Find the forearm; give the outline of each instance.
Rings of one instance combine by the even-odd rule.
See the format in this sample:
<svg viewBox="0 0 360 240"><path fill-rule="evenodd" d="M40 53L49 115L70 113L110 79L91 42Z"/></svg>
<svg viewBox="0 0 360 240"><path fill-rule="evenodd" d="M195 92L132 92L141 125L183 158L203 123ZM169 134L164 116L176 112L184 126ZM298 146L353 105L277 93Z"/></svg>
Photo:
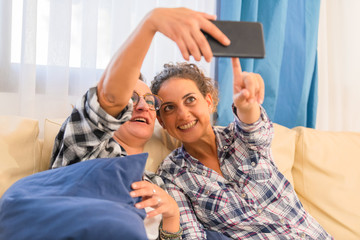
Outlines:
<svg viewBox="0 0 360 240"><path fill-rule="evenodd" d="M179 231L180 229L180 215L178 214L179 215L169 218L163 218L162 223L162 229L168 232L175 233Z"/></svg>
<svg viewBox="0 0 360 240"><path fill-rule="evenodd" d="M99 101L101 105L107 112L113 116L115 116L127 105L139 77L142 64L150 46L153 38L157 30L152 21L153 17L151 11L142 21L112 58L103 75L98 85L98 91Z"/></svg>

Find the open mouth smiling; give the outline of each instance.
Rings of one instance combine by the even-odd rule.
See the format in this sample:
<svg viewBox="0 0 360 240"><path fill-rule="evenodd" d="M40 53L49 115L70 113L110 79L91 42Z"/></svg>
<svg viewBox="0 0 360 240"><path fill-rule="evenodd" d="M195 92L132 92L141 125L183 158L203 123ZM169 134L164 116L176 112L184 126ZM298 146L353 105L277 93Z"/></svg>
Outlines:
<svg viewBox="0 0 360 240"><path fill-rule="evenodd" d="M137 117L135 118L134 118L130 121L135 122L146 123L147 125L148 122L145 118L141 117Z"/></svg>
<svg viewBox="0 0 360 240"><path fill-rule="evenodd" d="M191 128L195 126L197 122L197 120L193 120L195 121L192 121L186 124L178 126L179 129L182 130L186 130Z"/></svg>

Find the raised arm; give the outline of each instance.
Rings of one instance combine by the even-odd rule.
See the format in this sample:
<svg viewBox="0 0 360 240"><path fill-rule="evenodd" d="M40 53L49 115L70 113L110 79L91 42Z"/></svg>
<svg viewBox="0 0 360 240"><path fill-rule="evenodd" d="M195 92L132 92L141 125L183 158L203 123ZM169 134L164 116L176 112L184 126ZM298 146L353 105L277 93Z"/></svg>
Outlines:
<svg viewBox="0 0 360 240"><path fill-rule="evenodd" d="M188 60L191 54L198 62L203 55L206 61L210 61L212 57L212 53L209 45L201 30L203 30L207 32L224 45L230 44L228 38L213 24L208 20L214 20L216 16L199 12L184 8L157 8L148 13L118 51L115 54L104 72L98 85L98 95L100 104L107 112L113 116L117 116L127 105L140 74L140 70L145 57L156 32L160 32L175 42L179 48L184 58Z"/></svg>
<svg viewBox="0 0 360 240"><path fill-rule="evenodd" d="M237 115L240 120L246 124L250 124L255 122L259 119L260 115L260 106L264 99L264 82L262 78L259 74L253 73L243 72L241 68L240 62L238 58L232 58L234 91L233 101L235 106L237 110Z"/></svg>

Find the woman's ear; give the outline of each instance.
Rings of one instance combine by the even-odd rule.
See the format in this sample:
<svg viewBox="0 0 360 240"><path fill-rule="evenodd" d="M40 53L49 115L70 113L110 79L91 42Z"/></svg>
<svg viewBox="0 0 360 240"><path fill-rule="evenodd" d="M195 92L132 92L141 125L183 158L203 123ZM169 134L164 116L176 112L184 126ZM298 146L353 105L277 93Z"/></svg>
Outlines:
<svg viewBox="0 0 360 240"><path fill-rule="evenodd" d="M212 97L210 93L208 93L205 97L206 103L207 101L208 108L210 113L213 113L214 109L213 110L214 104L213 106L213 101Z"/></svg>
<svg viewBox="0 0 360 240"><path fill-rule="evenodd" d="M163 129L167 129L166 128L162 120L161 121L161 117L158 115L157 114L157 119L159 123L162 127Z"/></svg>

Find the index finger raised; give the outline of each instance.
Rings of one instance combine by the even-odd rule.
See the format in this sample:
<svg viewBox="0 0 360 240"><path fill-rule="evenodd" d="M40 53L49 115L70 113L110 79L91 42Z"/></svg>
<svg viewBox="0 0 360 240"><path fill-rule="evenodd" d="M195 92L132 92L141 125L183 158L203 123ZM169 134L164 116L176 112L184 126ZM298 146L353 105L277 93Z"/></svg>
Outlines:
<svg viewBox="0 0 360 240"><path fill-rule="evenodd" d="M241 64L239 58L231 58L232 62L233 71L236 72L240 72L241 74L242 70Z"/></svg>

